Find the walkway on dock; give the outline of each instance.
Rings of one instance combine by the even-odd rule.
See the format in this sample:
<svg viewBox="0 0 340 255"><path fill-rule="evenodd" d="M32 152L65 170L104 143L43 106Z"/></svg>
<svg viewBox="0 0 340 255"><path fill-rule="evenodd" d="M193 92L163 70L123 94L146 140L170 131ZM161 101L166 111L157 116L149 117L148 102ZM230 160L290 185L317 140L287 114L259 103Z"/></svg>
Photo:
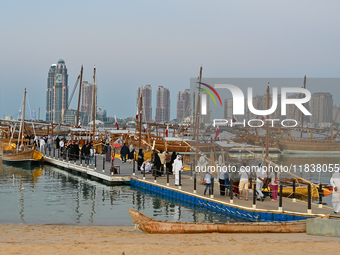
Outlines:
<svg viewBox="0 0 340 255"><path fill-rule="evenodd" d="M96 164L85 165L84 160L67 160L62 158L57 150L56 151L52 150L50 154L48 150L46 154L44 154L47 162L58 166L65 167L65 164L72 166L72 170L83 172L85 171L92 176L95 176L97 179L108 180L114 184L114 182L122 179L129 180L130 176L134 176L143 182L143 174L137 168L137 164L135 161L135 176L133 173L133 162L122 163L122 160L116 158L114 162L114 166L120 168L120 173L116 174L110 172L111 162L105 162L105 155L96 154ZM175 185L175 175L169 175L169 186L167 186L167 176L157 177L156 182L159 185L172 188L176 190L188 192L188 193L209 199L211 198L208 194L204 196L204 192L205 186L201 182L201 177L196 178L196 194L194 194L194 179L189 171L184 171L181 176L182 183L181 187ZM222 202L229 203L233 202L234 206L241 206L249 209L253 209L253 191L249 189L248 201L245 201L245 191L243 191L243 200L233 197L233 201L231 201L230 196L220 196L219 184L215 182L214 185L213 199ZM296 200L296 202L289 198L284 197L282 201L282 208L283 212L308 213L308 203L304 201ZM279 211L279 199L274 202L268 197L263 202L259 201L256 201L256 209ZM333 217L337 217L332 208L327 206L319 208L318 204L312 203L311 209L313 214L329 214ZM145 174L145 181L151 184L155 184L153 174Z"/></svg>

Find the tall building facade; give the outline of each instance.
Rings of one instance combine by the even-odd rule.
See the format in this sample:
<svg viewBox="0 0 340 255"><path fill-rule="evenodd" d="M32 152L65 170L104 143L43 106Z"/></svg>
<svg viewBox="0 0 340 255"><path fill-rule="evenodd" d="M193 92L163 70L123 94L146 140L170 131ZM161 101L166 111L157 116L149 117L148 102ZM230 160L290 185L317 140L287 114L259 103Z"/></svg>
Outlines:
<svg viewBox="0 0 340 255"><path fill-rule="evenodd" d="M157 122L169 122L170 120L170 90L162 86L158 86L157 91L156 111L156 115L155 120Z"/></svg>
<svg viewBox="0 0 340 255"><path fill-rule="evenodd" d="M60 59L57 64L52 64L49 70L48 75L47 83L46 102L46 121L53 123L60 123L63 114L67 107L68 99L68 79L67 68L64 60Z"/></svg>
<svg viewBox="0 0 340 255"><path fill-rule="evenodd" d="M310 122L313 123L317 124L322 123L332 123L333 119L333 99L331 94L329 93L315 93L311 95L310 106L310 111L312 115L310 118Z"/></svg>
<svg viewBox="0 0 340 255"><path fill-rule="evenodd" d="M179 120L187 117L190 116L191 111L190 110L190 90L188 89L184 89L186 90L179 91L177 95L177 119L179 119Z"/></svg>
<svg viewBox="0 0 340 255"><path fill-rule="evenodd" d="M136 106L138 110L140 106L140 96L142 95L143 98L142 103L142 121L145 122L151 122L152 120L152 89L151 85L144 85L146 86L142 86L137 89L137 99Z"/></svg>
<svg viewBox="0 0 340 255"><path fill-rule="evenodd" d="M92 83L88 83L87 81L83 81L82 84L82 92L81 107L81 111L85 113L84 114L86 121L84 122L88 123L93 117L93 96L95 96L95 102L96 108L95 112L97 113L97 106L98 108L97 99L97 86L95 86L95 93L93 93L94 91L94 84Z"/></svg>
<svg viewBox="0 0 340 255"><path fill-rule="evenodd" d="M299 123L301 123L302 119L302 111L294 104L288 104L286 107L286 119L293 119L297 121ZM304 98L303 94L299 93L295 93L287 98L292 99ZM310 118L309 117L304 115L303 118L304 125L309 122ZM309 109L309 102L306 103L302 105L305 107L308 111Z"/></svg>

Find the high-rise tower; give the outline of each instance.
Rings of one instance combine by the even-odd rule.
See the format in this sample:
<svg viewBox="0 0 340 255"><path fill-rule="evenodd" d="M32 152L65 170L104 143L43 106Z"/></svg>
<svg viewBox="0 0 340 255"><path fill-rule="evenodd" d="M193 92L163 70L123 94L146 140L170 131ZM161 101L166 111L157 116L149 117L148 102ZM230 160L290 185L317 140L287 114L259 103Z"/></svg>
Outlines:
<svg viewBox="0 0 340 255"><path fill-rule="evenodd" d="M140 97L141 93L143 97L142 104L142 121L145 122L151 122L152 120L152 90L151 85L144 85L146 86L142 86L137 89L137 110L139 107Z"/></svg>
<svg viewBox="0 0 340 255"><path fill-rule="evenodd" d="M190 94L190 90L188 89L184 89L186 90L179 91L177 97L177 119L179 119L179 120L187 117L190 116Z"/></svg>
<svg viewBox="0 0 340 255"><path fill-rule="evenodd" d="M60 123L63 113L67 107L68 99L68 79L67 68L64 60L60 59L57 64L52 64L49 70L48 75L47 85L46 102L46 121L54 123Z"/></svg>
<svg viewBox="0 0 340 255"><path fill-rule="evenodd" d="M170 120L170 93L169 89L165 88L162 86L158 86L157 91L156 117L155 118L156 122L169 122Z"/></svg>
<svg viewBox="0 0 340 255"><path fill-rule="evenodd" d="M88 83L87 81L83 81L82 84L82 88L81 111L84 112L86 121L84 119L85 123L88 123L93 117L93 93L94 87L93 83ZM95 92L95 103L96 107L98 105L97 96L97 87L96 85ZM97 108L95 112L97 113Z"/></svg>

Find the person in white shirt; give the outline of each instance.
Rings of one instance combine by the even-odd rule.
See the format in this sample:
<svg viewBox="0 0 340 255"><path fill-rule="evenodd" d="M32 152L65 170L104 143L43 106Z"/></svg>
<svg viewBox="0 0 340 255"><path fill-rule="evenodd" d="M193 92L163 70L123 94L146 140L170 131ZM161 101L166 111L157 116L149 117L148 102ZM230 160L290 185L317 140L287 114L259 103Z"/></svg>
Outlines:
<svg viewBox="0 0 340 255"><path fill-rule="evenodd" d="M148 160L144 161L140 169L142 172L145 171L145 173L150 173L151 167L150 159L146 159Z"/></svg>
<svg viewBox="0 0 340 255"><path fill-rule="evenodd" d="M175 174L175 186L179 186L180 185L179 180L179 176L180 170L181 172L183 168L183 164L181 159L182 159L181 155L177 155L177 157L174 161L173 168L173 170Z"/></svg>
<svg viewBox="0 0 340 255"><path fill-rule="evenodd" d="M259 200L263 201L264 199L264 194L262 192L263 185L267 177L266 171L262 168L262 164L260 163L259 162L258 168L256 174L256 186L257 196L257 200Z"/></svg>
<svg viewBox="0 0 340 255"><path fill-rule="evenodd" d="M339 171L340 170L336 169L333 174L331 178L330 183L333 187L332 204L333 205L334 213L338 213L340 210L340 176Z"/></svg>
<svg viewBox="0 0 340 255"><path fill-rule="evenodd" d="M42 152L43 154L45 147L45 141L43 136L40 140L40 152Z"/></svg>
<svg viewBox="0 0 340 255"><path fill-rule="evenodd" d="M240 168L239 177L240 175L239 189L240 195L239 199L242 200L242 192L244 188L246 191L246 196L245 200L247 201L248 200L248 196L249 190L248 192L249 176L249 167L247 170L246 163L244 162L242 167Z"/></svg>

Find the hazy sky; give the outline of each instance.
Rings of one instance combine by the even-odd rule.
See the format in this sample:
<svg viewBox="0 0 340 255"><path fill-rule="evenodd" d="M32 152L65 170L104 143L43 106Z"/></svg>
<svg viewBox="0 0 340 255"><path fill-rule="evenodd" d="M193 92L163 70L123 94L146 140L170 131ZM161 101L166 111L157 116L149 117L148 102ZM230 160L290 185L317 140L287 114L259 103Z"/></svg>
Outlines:
<svg viewBox="0 0 340 255"><path fill-rule="evenodd" d="M198 77L200 64L203 64L203 77L209 78L282 77L339 77L340 28L339 1L204 1L132 1L41 1L4 1L0 3L0 116L9 115L16 116L22 102L24 89L26 86L31 110L41 109L41 118L45 120L47 76L50 65L63 58L68 66L70 94L80 71L80 67L84 64L84 80L91 81L93 74L93 65L97 66L98 102L112 117L115 113L119 119L135 115L136 91L138 86L151 84L153 89L153 119L155 115L156 89L160 85L170 88L171 98L171 118L176 118L176 101L177 91L190 87L190 78ZM311 92L323 91L332 93L336 104L340 104L339 89L322 88L314 88ZM76 107L76 97L70 107Z"/></svg>

